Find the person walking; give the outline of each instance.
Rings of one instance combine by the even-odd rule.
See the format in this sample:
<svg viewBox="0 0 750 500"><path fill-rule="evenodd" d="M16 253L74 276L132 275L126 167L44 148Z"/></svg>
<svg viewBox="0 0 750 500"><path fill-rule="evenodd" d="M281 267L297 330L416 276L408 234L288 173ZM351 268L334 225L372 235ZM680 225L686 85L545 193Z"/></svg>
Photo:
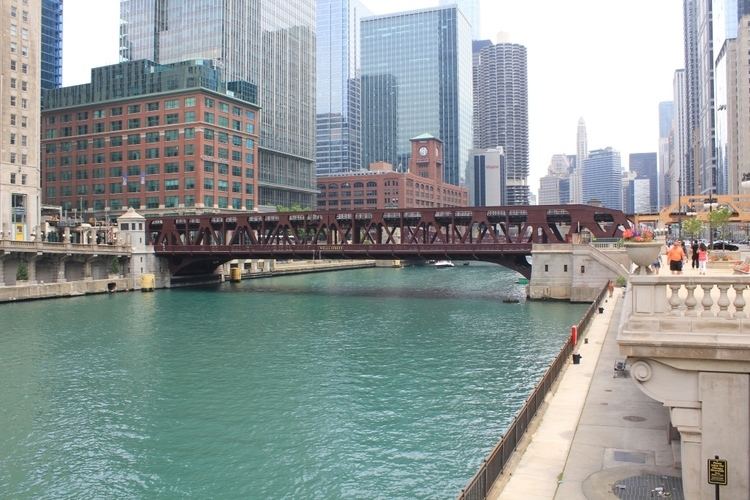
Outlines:
<svg viewBox="0 0 750 500"><path fill-rule="evenodd" d="M682 274L682 270L683 264L687 259L680 240L678 240L667 250L667 256L669 263L671 274Z"/></svg>
<svg viewBox="0 0 750 500"><path fill-rule="evenodd" d="M707 261L708 255L707 246L702 242L699 247L698 253L699 269L699 274L704 275L706 274Z"/></svg>
<svg viewBox="0 0 750 500"><path fill-rule="evenodd" d="M698 240L693 240L691 248L691 252L692 266L690 266L694 269L698 269L699 267L699 245L697 241Z"/></svg>

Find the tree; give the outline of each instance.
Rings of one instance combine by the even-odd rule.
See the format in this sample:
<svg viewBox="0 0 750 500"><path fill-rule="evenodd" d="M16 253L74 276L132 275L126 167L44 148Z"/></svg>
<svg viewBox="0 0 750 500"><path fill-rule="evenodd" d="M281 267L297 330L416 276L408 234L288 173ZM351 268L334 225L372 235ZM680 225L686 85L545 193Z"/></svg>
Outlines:
<svg viewBox="0 0 750 500"><path fill-rule="evenodd" d="M305 207L304 209L299 203L294 203L289 207L281 205L277 205L276 208L277 212L296 212L305 211Z"/></svg>
<svg viewBox="0 0 750 500"><path fill-rule="evenodd" d="M17 268L16 279L18 281L23 281L28 280L28 269L27 265L25 261L20 261Z"/></svg>
<svg viewBox="0 0 750 500"><path fill-rule="evenodd" d="M692 239L696 239L703 229L703 224L701 220L696 217L691 217L687 219L682 221L682 232L689 236Z"/></svg>
<svg viewBox="0 0 750 500"><path fill-rule="evenodd" d="M724 239L728 225L729 220L732 215L732 211L728 207L724 206L720 208L709 213L710 226L713 231L714 228L718 230L720 238Z"/></svg>

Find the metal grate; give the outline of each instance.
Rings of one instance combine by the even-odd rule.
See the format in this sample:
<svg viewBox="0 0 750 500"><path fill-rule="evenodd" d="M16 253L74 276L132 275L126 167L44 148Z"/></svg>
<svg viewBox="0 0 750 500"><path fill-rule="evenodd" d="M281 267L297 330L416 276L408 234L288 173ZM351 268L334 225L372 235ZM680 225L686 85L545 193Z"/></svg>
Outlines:
<svg viewBox="0 0 750 500"><path fill-rule="evenodd" d="M635 476L618 481L613 486L612 491L620 500L636 500L666 498L673 500L684 500L681 478L673 476L644 474L639 476Z"/></svg>

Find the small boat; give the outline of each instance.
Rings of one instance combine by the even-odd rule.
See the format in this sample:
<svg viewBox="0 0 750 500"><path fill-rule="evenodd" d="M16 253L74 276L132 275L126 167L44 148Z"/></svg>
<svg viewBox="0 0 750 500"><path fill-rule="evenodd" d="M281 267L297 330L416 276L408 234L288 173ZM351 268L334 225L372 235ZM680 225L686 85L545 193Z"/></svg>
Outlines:
<svg viewBox="0 0 750 500"><path fill-rule="evenodd" d="M445 268L454 267L454 265L452 261L448 260L438 260L433 264L433 267L438 268Z"/></svg>

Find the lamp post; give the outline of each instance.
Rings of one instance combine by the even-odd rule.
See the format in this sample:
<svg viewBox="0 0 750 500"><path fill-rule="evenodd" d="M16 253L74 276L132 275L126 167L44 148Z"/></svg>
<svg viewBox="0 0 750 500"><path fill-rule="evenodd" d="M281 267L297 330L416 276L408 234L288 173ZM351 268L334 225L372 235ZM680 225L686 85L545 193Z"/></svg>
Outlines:
<svg viewBox="0 0 750 500"><path fill-rule="evenodd" d="M712 186L702 191L701 190L701 194L709 193L709 198L707 203L704 203L704 208L708 208L709 212L708 220L709 224L709 249L713 248L713 231L712 227L711 214L713 210L718 203L714 203L713 198L713 192L716 186Z"/></svg>

